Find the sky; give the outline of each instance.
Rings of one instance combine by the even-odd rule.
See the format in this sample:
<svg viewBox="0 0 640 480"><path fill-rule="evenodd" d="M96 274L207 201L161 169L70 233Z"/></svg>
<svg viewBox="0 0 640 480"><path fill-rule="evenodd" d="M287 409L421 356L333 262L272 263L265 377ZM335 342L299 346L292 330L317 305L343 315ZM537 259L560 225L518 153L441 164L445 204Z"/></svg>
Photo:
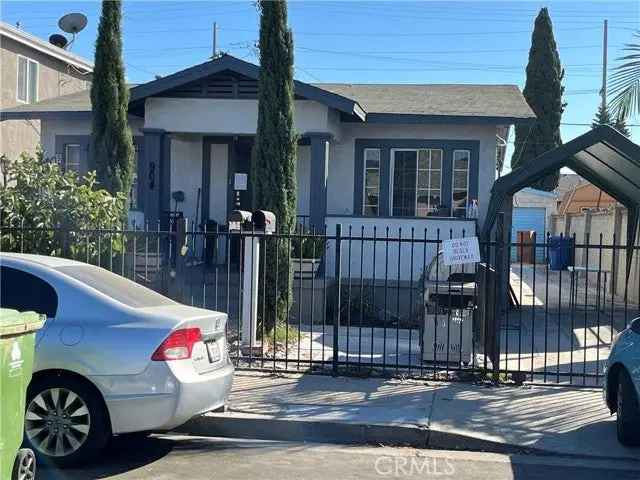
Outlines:
<svg viewBox="0 0 640 480"><path fill-rule="evenodd" d="M565 109L561 131L564 142L587 131L599 104L602 79L603 21L607 18L609 26L609 73L618 63L625 44L633 40L633 34L640 29L640 1L517 1L501 2L479 1L464 2L448 1L319 1L295 0L289 2L289 21L294 36L296 77L305 82L518 84L523 89L534 18L542 6L549 7L561 61L565 69ZM201 0L188 2L125 0L123 4L124 56L128 82L141 83L208 60L212 53L214 21L218 26L218 49L257 64L258 15L254 2ZM81 12L88 16L88 27L79 34L70 51L92 60L101 4L96 1L76 2L3 0L0 4L0 18L42 38L58 32L57 21L64 13ZM640 143L640 117L630 119L633 140Z"/></svg>

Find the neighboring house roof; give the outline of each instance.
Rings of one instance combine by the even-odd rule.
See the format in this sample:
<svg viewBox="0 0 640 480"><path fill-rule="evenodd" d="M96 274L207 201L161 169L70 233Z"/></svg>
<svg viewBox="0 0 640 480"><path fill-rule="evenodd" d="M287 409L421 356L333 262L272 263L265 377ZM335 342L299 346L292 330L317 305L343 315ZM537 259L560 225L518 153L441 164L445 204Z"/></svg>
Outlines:
<svg viewBox="0 0 640 480"><path fill-rule="evenodd" d="M536 118L534 114L516 85L457 85L433 84L314 84L318 87L357 101L367 113L367 121L374 119L384 121L391 115L410 115L434 117L466 117L483 118L516 122Z"/></svg>
<svg viewBox="0 0 640 480"><path fill-rule="evenodd" d="M574 173L568 174L560 174L558 186L554 191L558 194L560 198L563 198L567 193L573 191L578 185L588 182L578 175Z"/></svg>
<svg viewBox="0 0 640 480"><path fill-rule="evenodd" d="M0 35L6 37L71 65L85 71L93 71L93 64L82 57L72 53L67 50L58 47L27 32L0 21Z"/></svg>
<svg viewBox="0 0 640 480"><path fill-rule="evenodd" d="M578 185L572 190L566 193L562 200L559 210L561 214L570 213L578 213L584 208L592 209L593 208L604 208L617 203L614 198L591 183L586 182Z"/></svg>
<svg viewBox="0 0 640 480"><path fill-rule="evenodd" d="M533 188L531 187L526 187L519 191L516 195L519 194L523 194L536 196L548 198L554 198L554 199L558 197L557 193L553 192L550 192Z"/></svg>
<svg viewBox="0 0 640 480"><path fill-rule="evenodd" d="M506 124L531 121L536 117L515 85L389 85L311 84L295 81L295 91L298 96L317 101L341 112L347 120L387 123L469 122L486 121L498 124ZM218 58L132 88L130 92L130 111L139 115L147 97L160 95L175 88L220 72L232 71L254 79L258 78L260 67L228 55ZM90 97L86 92L83 98L79 93L34 104L15 107L2 111L2 119L17 118L32 118L67 112L91 111Z"/></svg>

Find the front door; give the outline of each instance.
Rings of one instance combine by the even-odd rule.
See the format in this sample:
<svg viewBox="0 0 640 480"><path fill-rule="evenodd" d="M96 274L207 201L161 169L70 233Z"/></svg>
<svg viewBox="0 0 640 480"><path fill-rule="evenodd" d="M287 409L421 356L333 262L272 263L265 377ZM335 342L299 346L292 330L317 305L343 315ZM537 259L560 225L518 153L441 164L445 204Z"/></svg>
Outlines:
<svg viewBox="0 0 640 480"><path fill-rule="evenodd" d="M253 207L252 202L252 192L250 176L251 159L253 144L253 137L240 137L235 142L234 166L230 176L231 189L230 210L238 209L251 211Z"/></svg>

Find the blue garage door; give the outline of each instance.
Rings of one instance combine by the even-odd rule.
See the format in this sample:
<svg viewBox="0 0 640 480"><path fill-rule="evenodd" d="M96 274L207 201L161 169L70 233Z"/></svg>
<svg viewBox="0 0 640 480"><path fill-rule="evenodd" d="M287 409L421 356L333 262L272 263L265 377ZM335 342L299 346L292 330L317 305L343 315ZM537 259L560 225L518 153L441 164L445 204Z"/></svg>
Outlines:
<svg viewBox="0 0 640 480"><path fill-rule="evenodd" d="M541 244L545 242L546 235L545 220L545 208L535 207L514 207L512 219L512 242L517 243L517 231L535 231L537 236L537 243ZM544 248L541 247L536 249L536 261L544 262L545 256ZM517 261L517 247L512 247L511 256L512 261Z"/></svg>

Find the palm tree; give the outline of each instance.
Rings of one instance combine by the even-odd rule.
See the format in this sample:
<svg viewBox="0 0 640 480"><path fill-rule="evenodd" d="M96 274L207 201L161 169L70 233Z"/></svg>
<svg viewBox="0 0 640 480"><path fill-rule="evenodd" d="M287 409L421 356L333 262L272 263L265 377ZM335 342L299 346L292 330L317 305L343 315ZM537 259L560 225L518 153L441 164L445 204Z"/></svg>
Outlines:
<svg viewBox="0 0 640 480"><path fill-rule="evenodd" d="M616 60L623 62L615 68L609 83L609 89L612 95L609 105L613 118L627 119L629 117L640 113L640 30L633 35L634 41L625 45L624 50L627 54Z"/></svg>

